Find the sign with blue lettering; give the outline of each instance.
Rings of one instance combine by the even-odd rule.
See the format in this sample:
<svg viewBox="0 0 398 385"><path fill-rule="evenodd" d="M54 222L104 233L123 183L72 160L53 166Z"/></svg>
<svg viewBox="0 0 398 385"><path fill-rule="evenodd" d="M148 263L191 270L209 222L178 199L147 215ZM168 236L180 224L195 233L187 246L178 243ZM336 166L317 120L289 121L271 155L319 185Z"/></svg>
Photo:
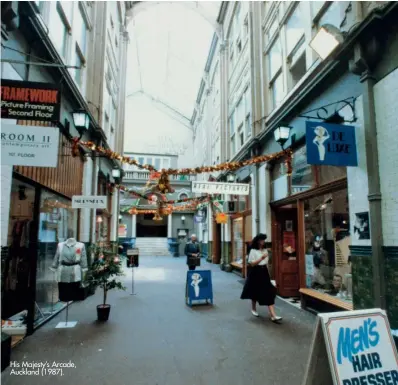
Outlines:
<svg viewBox="0 0 398 385"><path fill-rule="evenodd" d="M355 130L354 126L315 122L313 121L306 121L306 135L307 163L315 165L348 166L358 166Z"/></svg>
<svg viewBox="0 0 398 385"><path fill-rule="evenodd" d="M188 305L192 306L193 301L204 302L213 304L212 278L210 270L193 270L187 272L186 287L186 300Z"/></svg>
<svg viewBox="0 0 398 385"><path fill-rule="evenodd" d="M307 371L303 385L326 383L337 385L398 385L398 356L386 313L381 308L355 311L319 314L310 355ZM327 356L330 370L318 364L319 360ZM330 382L325 378L329 376Z"/></svg>

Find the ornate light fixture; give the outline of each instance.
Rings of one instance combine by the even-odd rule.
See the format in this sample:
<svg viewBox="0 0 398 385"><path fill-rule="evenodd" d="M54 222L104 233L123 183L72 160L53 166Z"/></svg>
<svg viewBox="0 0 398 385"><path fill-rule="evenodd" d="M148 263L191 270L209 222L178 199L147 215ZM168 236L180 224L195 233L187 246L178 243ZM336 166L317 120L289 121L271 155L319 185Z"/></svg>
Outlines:
<svg viewBox="0 0 398 385"><path fill-rule="evenodd" d="M72 112L72 114L74 125L76 129L79 133L80 134L80 138L79 139L83 136L84 132L88 130L90 123L90 119L88 113L84 110L77 110L79 111Z"/></svg>
<svg viewBox="0 0 398 385"><path fill-rule="evenodd" d="M289 138L290 136L290 132L292 127L288 126L281 125L275 129L274 134L275 141L281 145L282 149L284 149L284 145Z"/></svg>
<svg viewBox="0 0 398 385"><path fill-rule="evenodd" d="M315 51L323 60L327 58L337 47L343 43L344 37L342 33L339 29L334 26L330 24L323 24L310 43L311 48L315 50Z"/></svg>

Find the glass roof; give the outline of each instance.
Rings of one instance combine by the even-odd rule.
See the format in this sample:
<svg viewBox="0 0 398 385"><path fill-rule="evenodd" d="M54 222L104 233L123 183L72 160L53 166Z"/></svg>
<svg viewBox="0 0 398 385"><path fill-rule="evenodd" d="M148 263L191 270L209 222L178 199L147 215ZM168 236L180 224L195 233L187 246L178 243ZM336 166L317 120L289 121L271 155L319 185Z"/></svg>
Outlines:
<svg viewBox="0 0 398 385"><path fill-rule="evenodd" d="M221 2L186 2L180 3L174 2L157 3L153 2L140 2L135 7L142 6L132 10L132 16L129 27L130 40L128 58L127 97L142 92L164 103L189 119L192 115L201 79L209 51L212 37L215 31L214 27Z"/></svg>

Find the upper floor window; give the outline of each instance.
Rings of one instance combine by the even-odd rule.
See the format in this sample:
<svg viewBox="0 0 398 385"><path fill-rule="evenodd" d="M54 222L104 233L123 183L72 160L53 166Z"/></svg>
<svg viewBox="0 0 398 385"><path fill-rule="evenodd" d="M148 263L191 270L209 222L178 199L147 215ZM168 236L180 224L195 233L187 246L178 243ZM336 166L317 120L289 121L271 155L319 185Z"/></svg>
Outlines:
<svg viewBox="0 0 398 385"><path fill-rule="evenodd" d="M86 52L87 30L87 25L85 20L83 14L82 6L79 4L75 17L76 17L75 21L73 23L73 29L75 30L77 43L81 52L84 57L86 56Z"/></svg>
<svg viewBox="0 0 398 385"><path fill-rule="evenodd" d="M161 159L159 158L155 158L155 164L154 166L158 171L161 167Z"/></svg>
<svg viewBox="0 0 398 385"><path fill-rule="evenodd" d="M235 129L234 114L234 112L233 112L230 117L229 121L230 131L230 135L232 135L234 133Z"/></svg>
<svg viewBox="0 0 398 385"><path fill-rule="evenodd" d="M271 79L278 73L282 66L282 53L281 46L279 38L273 43L273 44L271 48L270 49L268 56L269 62L269 71L270 79Z"/></svg>
<svg viewBox="0 0 398 385"><path fill-rule="evenodd" d="M317 25L321 26L325 24L331 24L337 28L340 28L340 25L342 21L344 12L342 11L341 4L334 0L319 19Z"/></svg>
<svg viewBox="0 0 398 385"><path fill-rule="evenodd" d="M303 17L301 9L301 3L299 2L294 11L288 20L286 24L286 37L287 51L287 55L291 54L301 40L304 35L304 23L306 19Z"/></svg>
<svg viewBox="0 0 398 385"><path fill-rule="evenodd" d="M65 13L59 2L56 4L56 9L51 16L50 20L50 29L53 43L57 49L62 58L65 60L67 59L67 55L68 39L70 31L70 25L68 21Z"/></svg>
<svg viewBox="0 0 398 385"><path fill-rule="evenodd" d="M276 15L268 30L266 36L267 34L267 42L270 43L275 34L278 30L279 23L278 22L278 15Z"/></svg>

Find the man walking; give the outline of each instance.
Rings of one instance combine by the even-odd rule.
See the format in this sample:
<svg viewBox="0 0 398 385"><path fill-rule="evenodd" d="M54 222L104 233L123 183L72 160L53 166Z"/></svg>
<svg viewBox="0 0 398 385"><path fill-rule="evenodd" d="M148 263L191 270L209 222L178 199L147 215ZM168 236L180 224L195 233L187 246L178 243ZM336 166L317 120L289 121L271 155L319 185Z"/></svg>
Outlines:
<svg viewBox="0 0 398 385"><path fill-rule="evenodd" d="M187 257L187 264L189 268L189 270L195 270L197 265L198 267L200 264L200 247L195 234L191 234L191 241L186 244L185 249L185 254Z"/></svg>

